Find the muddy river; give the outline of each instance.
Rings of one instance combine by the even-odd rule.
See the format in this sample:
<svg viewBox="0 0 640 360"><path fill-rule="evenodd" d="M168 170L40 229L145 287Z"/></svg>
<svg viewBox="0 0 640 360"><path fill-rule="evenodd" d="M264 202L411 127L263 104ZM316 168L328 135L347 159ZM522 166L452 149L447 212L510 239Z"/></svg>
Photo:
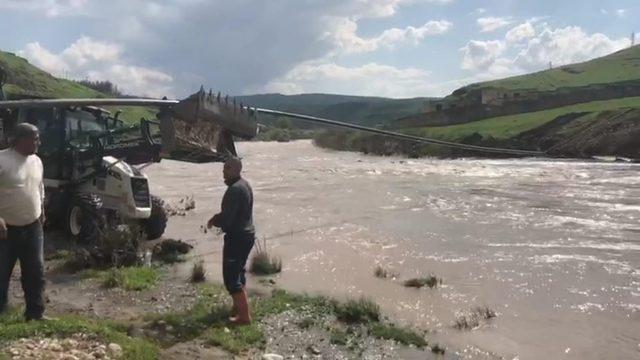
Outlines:
<svg viewBox="0 0 640 360"><path fill-rule="evenodd" d="M640 359L640 165L535 159L516 160L412 160L330 151L314 147L308 140L289 143L239 143L239 151L244 158L245 174L255 192L255 218L259 239L265 239L271 252L283 258L284 269L277 279L278 285L291 290L330 295L340 298L367 296L375 299L393 320L431 330L430 337L458 352L462 358L551 359ZM174 204L184 195L194 195L197 208L183 217L172 217L166 236L188 240L196 244L196 254L204 258L212 278L220 277L221 236L210 232L205 234L200 228L217 209L224 190L220 164L197 165L168 161L148 167L152 191ZM451 326L457 315L473 307L486 305L495 310L499 316L471 331L458 331ZM402 280L431 273L443 278L443 286L436 289L415 289L402 287ZM377 264L400 274L397 280L375 278L372 273Z"/></svg>

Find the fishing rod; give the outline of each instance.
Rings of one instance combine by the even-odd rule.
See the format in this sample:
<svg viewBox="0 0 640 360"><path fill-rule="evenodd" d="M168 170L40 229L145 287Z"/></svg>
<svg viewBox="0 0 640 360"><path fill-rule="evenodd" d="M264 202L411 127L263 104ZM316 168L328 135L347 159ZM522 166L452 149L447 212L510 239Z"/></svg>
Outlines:
<svg viewBox="0 0 640 360"><path fill-rule="evenodd" d="M397 139L410 141L419 143L432 144L453 148L493 153L497 153L510 155L529 156L533 157L548 156L546 152L537 151L513 149L490 147L466 144L459 143L405 134L397 132L373 128L355 124L301 114L261 108L252 108L250 109L258 113L292 118L314 123L327 125L344 128L348 128L365 132L373 133Z"/></svg>

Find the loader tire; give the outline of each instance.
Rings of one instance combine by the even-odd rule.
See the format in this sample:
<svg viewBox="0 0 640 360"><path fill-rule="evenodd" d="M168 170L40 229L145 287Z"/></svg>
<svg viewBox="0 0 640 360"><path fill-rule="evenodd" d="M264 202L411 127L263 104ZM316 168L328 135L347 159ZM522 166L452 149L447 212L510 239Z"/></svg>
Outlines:
<svg viewBox="0 0 640 360"><path fill-rule="evenodd" d="M94 245L98 243L101 235L105 228L106 222L102 209L102 199L97 195L89 193L78 193L73 195L69 202L65 223L67 232L80 243L87 245Z"/></svg>
<svg viewBox="0 0 640 360"><path fill-rule="evenodd" d="M158 197L151 195L151 203L152 207L151 216L143 221L143 226L148 240L156 239L162 236L166 228L167 223L168 219L167 213L164 206L164 201Z"/></svg>

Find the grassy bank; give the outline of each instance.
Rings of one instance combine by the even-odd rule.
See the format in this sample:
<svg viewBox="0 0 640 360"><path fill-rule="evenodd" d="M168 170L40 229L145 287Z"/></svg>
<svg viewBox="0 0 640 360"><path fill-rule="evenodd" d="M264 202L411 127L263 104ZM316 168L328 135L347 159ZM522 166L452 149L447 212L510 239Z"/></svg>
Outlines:
<svg viewBox="0 0 640 360"><path fill-rule="evenodd" d="M413 135L455 142L484 146L534 150L543 150L562 142L567 138L580 139L571 146L554 155L577 157L587 157L593 155L613 155L637 158L632 146L633 140L628 138L637 130L640 124L634 112L629 113L628 109L640 109L640 96L620 99L591 102L542 111L492 118L459 125L402 129L396 131ZM319 146L338 150L357 151L369 154L386 155L402 154L411 157L433 156L440 157L481 156L497 156L492 154L465 151L433 145L427 145L391 139L365 133L329 131L314 137L314 143ZM595 126L602 130L598 133L589 132L589 128Z"/></svg>
<svg viewBox="0 0 640 360"><path fill-rule="evenodd" d="M106 343L114 343L120 345L123 351L123 359L132 360L151 360L159 358L159 348L150 341L127 336L126 327L107 321L67 315L58 317L54 320L37 321L25 322L17 309L0 316L0 360L3 355L8 359L9 355L3 352L2 347L4 343L22 338L37 337L51 337L62 338L79 333L94 335Z"/></svg>
<svg viewBox="0 0 640 360"><path fill-rule="evenodd" d="M273 317L285 313L295 313L298 317L297 323L298 331L325 331L334 344L356 344L368 336L383 339L391 339L401 344L425 347L429 344L421 334L411 329L397 326L391 323L384 323L378 306L368 299L350 300L342 303L326 297L292 293L277 289L268 296L252 297L251 305L254 322L250 326L238 327L229 326L227 318L231 310L228 296L220 285L206 285L201 288L197 303L189 311L153 316L149 317L151 328L159 332L158 338L167 341L166 345L201 338L208 344L221 347L229 352L237 354L252 349L264 349L267 336L263 324ZM167 328L172 330L170 336L163 336Z"/></svg>
<svg viewBox="0 0 640 360"><path fill-rule="evenodd" d="M521 133L543 125L551 121L560 116L572 113L599 112L619 109L624 108L636 108L640 107L640 97L625 98L612 100L590 102L541 111L493 118L457 125L438 127L430 127L407 129L402 132L440 139L453 141L462 139L471 135L477 133L485 137L493 137L497 139L505 139L513 137Z"/></svg>

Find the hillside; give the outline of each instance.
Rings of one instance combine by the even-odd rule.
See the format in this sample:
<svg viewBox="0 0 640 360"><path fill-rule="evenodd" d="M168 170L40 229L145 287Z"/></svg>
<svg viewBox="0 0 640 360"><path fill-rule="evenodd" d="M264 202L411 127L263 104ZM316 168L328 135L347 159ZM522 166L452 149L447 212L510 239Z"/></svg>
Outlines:
<svg viewBox="0 0 640 360"><path fill-rule="evenodd" d="M0 65L7 71L7 83L4 88L6 96L10 99L31 98L88 98L105 97L104 94L81 85L72 81L57 78L46 72L32 65L26 60L11 53L0 51Z"/></svg>
<svg viewBox="0 0 640 360"><path fill-rule="evenodd" d="M612 54L586 62L526 75L470 85L459 89L443 99L427 104L427 111L394 121L390 127L400 132L439 139L476 145L547 151L555 155L578 157L588 157L596 155L610 155L640 159L640 46L635 46ZM440 147L390 142L375 136L363 134L346 134L329 133L316 138L316 143L330 148L361 151L379 154L403 153L412 156L487 156L487 154L463 152Z"/></svg>
<svg viewBox="0 0 640 360"><path fill-rule="evenodd" d="M35 98L105 98L109 96L73 81L57 78L31 64L25 59L8 52L0 51L0 66L5 69L7 76L7 82L4 87L5 94L9 100ZM124 106L126 107L106 107L110 110L114 111L120 109L123 111L120 117L129 123L137 123L141 117L150 118L155 118L155 109L142 107Z"/></svg>
<svg viewBox="0 0 640 360"><path fill-rule="evenodd" d="M499 80L473 84L466 87L472 89L492 87L514 90L534 89L538 91L550 91L560 88L566 88L586 86L597 84L607 84L635 80L640 80L640 44L609 55L584 62L559 67L530 74L506 78Z"/></svg>
<svg viewBox="0 0 640 360"><path fill-rule="evenodd" d="M308 115L330 118L336 120L374 126L387 124L398 118L421 112L428 98L394 99L378 97L370 97L324 94L309 94L293 95L271 94L263 94L236 97L240 101L249 105L277 110L300 113Z"/></svg>

